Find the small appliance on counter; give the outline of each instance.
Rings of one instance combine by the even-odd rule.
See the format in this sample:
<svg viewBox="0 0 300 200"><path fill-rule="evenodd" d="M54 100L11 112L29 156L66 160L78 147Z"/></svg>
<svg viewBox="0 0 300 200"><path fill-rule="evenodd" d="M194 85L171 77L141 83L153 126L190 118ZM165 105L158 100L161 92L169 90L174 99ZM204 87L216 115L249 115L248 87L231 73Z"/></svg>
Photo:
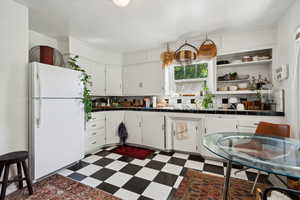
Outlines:
<svg viewBox="0 0 300 200"><path fill-rule="evenodd" d="M230 97L229 100L229 108L232 109L237 109L237 105L239 102L237 97Z"/></svg>

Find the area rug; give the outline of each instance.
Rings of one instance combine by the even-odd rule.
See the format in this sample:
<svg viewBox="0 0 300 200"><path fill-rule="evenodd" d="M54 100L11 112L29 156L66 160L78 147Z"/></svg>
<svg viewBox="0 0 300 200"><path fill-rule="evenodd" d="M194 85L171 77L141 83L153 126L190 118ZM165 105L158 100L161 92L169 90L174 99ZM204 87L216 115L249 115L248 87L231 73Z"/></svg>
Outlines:
<svg viewBox="0 0 300 200"><path fill-rule="evenodd" d="M119 199L107 193L98 189L87 186L80 183L64 177L59 175L54 175L46 179L33 185L34 194L29 197L27 188L24 188L13 193L7 196L6 200L117 200Z"/></svg>
<svg viewBox="0 0 300 200"><path fill-rule="evenodd" d="M118 154L127 156L139 159L143 159L142 160L146 158L152 154L154 153L154 151L147 149L137 147L127 146L120 146L111 150L111 152L116 153Z"/></svg>
<svg viewBox="0 0 300 200"><path fill-rule="evenodd" d="M222 200L223 196L223 190L224 178L213 175L207 174L194 170L188 169L183 180L174 196L174 200ZM234 200L255 200L255 196L250 193L253 183L253 182L235 178L230 178L230 184L229 199ZM257 184L257 186L263 190L271 186L270 185L264 184Z"/></svg>

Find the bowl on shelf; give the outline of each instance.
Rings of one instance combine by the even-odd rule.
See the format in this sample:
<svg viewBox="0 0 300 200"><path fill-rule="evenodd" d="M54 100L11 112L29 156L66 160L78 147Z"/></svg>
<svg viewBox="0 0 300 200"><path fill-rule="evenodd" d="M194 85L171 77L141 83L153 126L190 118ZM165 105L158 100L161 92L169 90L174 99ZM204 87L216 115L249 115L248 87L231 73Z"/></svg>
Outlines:
<svg viewBox="0 0 300 200"><path fill-rule="evenodd" d="M239 90L244 90L248 89L248 84L249 86L248 82L243 82L245 83L239 83L238 86Z"/></svg>
<svg viewBox="0 0 300 200"><path fill-rule="evenodd" d="M238 89L238 87L234 85L230 85L232 86L229 86L229 90L232 91L237 91Z"/></svg>

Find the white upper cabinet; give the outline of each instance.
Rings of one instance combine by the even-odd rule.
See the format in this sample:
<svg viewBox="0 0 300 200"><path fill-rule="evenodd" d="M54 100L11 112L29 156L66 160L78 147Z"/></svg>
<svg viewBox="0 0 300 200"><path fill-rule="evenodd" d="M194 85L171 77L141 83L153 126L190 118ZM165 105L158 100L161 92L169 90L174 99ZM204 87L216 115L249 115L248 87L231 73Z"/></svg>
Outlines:
<svg viewBox="0 0 300 200"><path fill-rule="evenodd" d="M107 65L106 68L106 95L109 96L121 96L122 94L122 67L120 66Z"/></svg>
<svg viewBox="0 0 300 200"><path fill-rule="evenodd" d="M142 115L142 144L146 146L152 147L160 149L165 149L165 123L164 116L163 114L159 114L155 112L143 112Z"/></svg>
<svg viewBox="0 0 300 200"><path fill-rule="evenodd" d="M161 66L160 62L150 62L148 63L128 66L124 68L124 94L127 95L162 95L163 93L164 78L163 70Z"/></svg>
<svg viewBox="0 0 300 200"><path fill-rule="evenodd" d="M105 94L105 65L101 64L99 64L90 60L80 57L78 61L78 65L84 69L85 69L88 75L91 75L92 86L89 88L91 91L92 95L99 96L104 96Z"/></svg>

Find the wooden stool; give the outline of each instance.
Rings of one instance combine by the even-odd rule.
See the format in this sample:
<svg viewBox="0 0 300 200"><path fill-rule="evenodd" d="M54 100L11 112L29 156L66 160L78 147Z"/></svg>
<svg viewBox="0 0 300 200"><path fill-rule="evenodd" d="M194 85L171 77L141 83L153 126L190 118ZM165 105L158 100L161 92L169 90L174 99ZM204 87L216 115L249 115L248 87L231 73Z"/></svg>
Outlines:
<svg viewBox="0 0 300 200"><path fill-rule="evenodd" d="M0 182L2 185L0 200L4 200L5 199L6 191L8 185L13 182L18 182L19 189L23 189L23 182L25 179L29 193L31 196L33 194L32 183L30 179L27 166L25 161L28 159L28 152L24 151L17 151L19 152L14 152L10 153L0 156L0 178L4 169L4 173L3 180L4 181ZM17 173L18 173L17 177L12 179L13 180L8 180L10 167L13 163L17 165ZM22 173L22 167L25 177L26 178L23 178Z"/></svg>

